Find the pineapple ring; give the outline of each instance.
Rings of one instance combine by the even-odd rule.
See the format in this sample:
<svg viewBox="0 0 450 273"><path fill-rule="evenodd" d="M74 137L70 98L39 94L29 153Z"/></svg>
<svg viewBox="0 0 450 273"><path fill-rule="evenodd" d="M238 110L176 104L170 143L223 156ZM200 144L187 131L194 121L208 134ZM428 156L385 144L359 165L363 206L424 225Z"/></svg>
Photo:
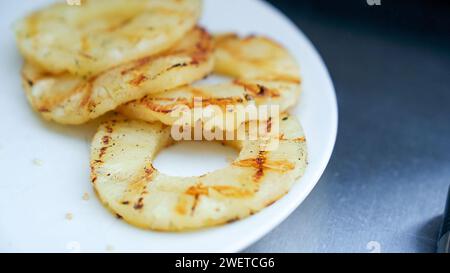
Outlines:
<svg viewBox="0 0 450 273"><path fill-rule="evenodd" d="M213 70L213 41L211 36L201 28L197 27L190 31L177 46L164 53L155 56L145 57L110 69L87 79L70 74L54 75L45 72L29 62L25 63L22 72L23 85L29 102L34 109L42 114L45 119L64 124L79 124L84 123L114 109L118 106L129 101L141 98L147 94L161 92L168 89L188 84L204 77Z"/></svg>
<svg viewBox="0 0 450 273"><path fill-rule="evenodd" d="M307 155L305 138L299 122L293 117L283 114L280 118L279 134L272 136L279 140L279 145L273 150L261 149L264 145L262 139L224 142L240 150L238 158L227 167L196 177L172 177L161 173L153 167L152 162L159 150L173 143L169 127L159 122L152 123L136 120L130 120L117 115L101 125L94 137L91 148L91 178L94 188L102 203L118 217L131 224L142 228L163 231L178 231L202 228L229 223L249 216L272 204L286 194L298 178L302 176L307 164Z"/></svg>
<svg viewBox="0 0 450 273"><path fill-rule="evenodd" d="M16 24L16 35L19 48L25 58L42 67L54 74L59 74L65 72L86 77L94 75L119 64L162 52L170 48L184 36L188 31L194 27L201 13L201 0L91 0L82 2L81 6L71 6L64 3L58 3L31 14Z"/></svg>
<svg viewBox="0 0 450 273"><path fill-rule="evenodd" d="M285 48L268 38L257 36L252 36L241 38L234 34L216 36L215 65L214 72L220 74L236 78L233 82L212 85L194 86L190 85L181 87L162 93L149 95L135 101L130 102L118 108L119 112L128 117L148 121L154 121L158 120L168 125L172 125L179 120L177 115L171 114L179 105L187 106L193 113L194 103L194 98L201 98L201 106L217 106L224 110L225 106L246 106L250 104L263 105L278 105L281 113L295 104L300 93L300 84L299 69L294 59ZM243 121L250 119L247 115L244 120L235 119L237 123L230 124L232 130Z"/></svg>

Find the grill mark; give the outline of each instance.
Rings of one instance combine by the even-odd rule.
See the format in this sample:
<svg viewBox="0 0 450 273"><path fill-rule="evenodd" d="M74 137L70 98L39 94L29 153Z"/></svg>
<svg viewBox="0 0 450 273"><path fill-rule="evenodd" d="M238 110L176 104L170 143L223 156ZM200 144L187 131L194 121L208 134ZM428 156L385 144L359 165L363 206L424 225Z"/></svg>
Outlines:
<svg viewBox="0 0 450 273"><path fill-rule="evenodd" d="M306 138L304 137L300 137L292 139L286 139L284 136L284 134L282 134L279 136L279 140L291 141L296 142L306 142Z"/></svg>
<svg viewBox="0 0 450 273"><path fill-rule="evenodd" d="M201 28L199 28L201 37L197 43L195 44L196 49L191 55L192 60L191 60L190 64L195 65L197 65L201 63L206 61L208 58L209 53L213 50L213 46L211 42L211 36L207 33L205 29Z"/></svg>
<svg viewBox="0 0 450 273"><path fill-rule="evenodd" d="M264 81L277 81L289 83L294 84L301 84L301 80L299 77L286 75L273 75L271 76L264 76L256 77L252 78L255 80Z"/></svg>
<svg viewBox="0 0 450 273"><path fill-rule="evenodd" d="M127 74L132 71L136 70L145 65L149 63L152 59L152 57L148 56L146 57L141 58L137 60L136 60L132 63L133 65L128 68L121 71L120 74L123 76Z"/></svg>
<svg viewBox="0 0 450 273"><path fill-rule="evenodd" d="M146 75L140 74L139 75L130 81L129 80L129 84L136 86L139 86L140 85L147 80L149 79L145 76Z"/></svg>
<svg viewBox="0 0 450 273"><path fill-rule="evenodd" d="M255 162L256 162L256 172L253 177L255 181L256 182L260 180L263 177L264 173L264 164L266 161L266 156L267 152L265 151L260 151L258 154L258 155Z"/></svg>
<svg viewBox="0 0 450 273"><path fill-rule="evenodd" d="M120 28L121 28L128 24L132 21L132 17L128 18L119 22L118 24L111 26L104 31L110 32L113 32Z"/></svg>
<svg viewBox="0 0 450 273"><path fill-rule="evenodd" d="M206 52L196 52L191 55L191 59L192 59L190 63L192 65L199 65L201 63L206 61L207 60L207 56Z"/></svg>
<svg viewBox="0 0 450 273"><path fill-rule="evenodd" d="M298 137L300 138L293 139L293 141L298 142L305 142L306 140L306 138L304 137Z"/></svg>
<svg viewBox="0 0 450 273"><path fill-rule="evenodd" d="M285 160L282 160L278 161L269 161L264 164L264 168L274 171L283 173L294 169L295 168L295 164Z"/></svg>
<svg viewBox="0 0 450 273"><path fill-rule="evenodd" d="M104 145L108 145L110 140L111 140L111 137L107 135L105 135L104 137L103 135L102 142Z"/></svg>
<svg viewBox="0 0 450 273"><path fill-rule="evenodd" d="M267 122L266 127L267 133L270 133L272 129L272 117L270 117Z"/></svg>
<svg viewBox="0 0 450 273"><path fill-rule="evenodd" d="M143 201L143 197L140 197L136 203L135 203L133 207L135 210L139 210L143 208L144 206Z"/></svg>
<svg viewBox="0 0 450 273"><path fill-rule="evenodd" d="M96 78L94 77L93 77L83 84L79 84L81 85L77 87L76 86L74 92L71 92L71 94L73 93L84 92L83 98L82 99L80 103L80 107L84 107L89 104L90 100L91 102L91 98L93 91L93 82L94 82Z"/></svg>
<svg viewBox="0 0 450 273"><path fill-rule="evenodd" d="M265 170L269 170L277 172L282 172L280 173L286 172L295 168L294 164L286 160L272 161L267 160L267 151L260 151L256 158L245 159L240 161L233 162L232 165L239 167L251 167L257 169L253 177L255 182L258 182L263 176Z"/></svg>
<svg viewBox="0 0 450 273"><path fill-rule="evenodd" d="M101 140L102 144L106 146L101 147L100 150L98 157L101 160L102 157L106 154L107 150L111 145L109 144L112 139L113 138L109 135L104 135ZM112 125L115 123L114 120L107 124L106 123L105 127L107 134L112 134L113 130L113 129Z"/></svg>
<svg viewBox="0 0 450 273"><path fill-rule="evenodd" d="M94 160L93 160L90 165L90 170L91 182L94 183L97 179L97 177L95 173L96 167L96 165L100 165L104 163L102 160L98 159Z"/></svg>
<svg viewBox="0 0 450 273"><path fill-rule="evenodd" d="M177 104L173 104L164 106L158 105L146 100L147 101L142 102L144 106L145 107L154 112L160 113L167 114L172 112L174 107Z"/></svg>
<svg viewBox="0 0 450 273"><path fill-rule="evenodd" d="M203 184L199 184L190 187L183 193L193 197L194 199L191 206L190 210L190 214L193 215L200 201L200 196L209 196L209 190L211 189L227 197L234 198L247 198L253 196L254 192L236 187L224 185L206 186L201 185ZM185 199L180 199L175 209L178 213L182 214L186 214L186 209L187 203Z"/></svg>
<svg viewBox="0 0 450 273"><path fill-rule="evenodd" d="M143 174L134 181L130 182L127 188L124 192L124 197L122 198L126 201L122 201L122 205L128 205L129 203L128 199L137 196L139 196L138 200L133 205L134 210L141 210L144 206L144 199L145 195L149 193L147 189L148 184L151 180L151 177L155 170L152 165L143 168Z"/></svg>
<svg viewBox="0 0 450 273"><path fill-rule="evenodd" d="M148 193L147 188L148 183L151 182L151 177L154 171L153 167L148 168L144 166L144 174L134 181L130 182L128 188L125 190L128 192L137 194L142 196Z"/></svg>
<svg viewBox="0 0 450 273"><path fill-rule="evenodd" d="M105 155L106 151L108 148L106 145L105 147L103 147L100 149L99 158L101 158Z"/></svg>
<svg viewBox="0 0 450 273"><path fill-rule="evenodd" d="M83 51L79 51L78 53L81 57L91 60L95 60L97 59L87 53Z"/></svg>
<svg viewBox="0 0 450 273"><path fill-rule="evenodd" d="M208 59L209 54L211 53L213 48L211 41L210 43L211 38L209 34L203 28L197 27L200 32L200 37L198 38L201 42L196 44L196 49L190 54L191 60L190 64L196 64L203 62ZM128 68L121 71L121 75L123 76L131 72L140 68L155 59L177 54L188 53L185 49L177 51L175 50L153 56L147 56L134 61L133 60L133 65ZM185 66L190 65L182 63L182 65L178 64L168 68L167 70L173 69L175 67Z"/></svg>
<svg viewBox="0 0 450 273"><path fill-rule="evenodd" d="M235 97L213 98L204 98L200 101L192 99L180 98L153 98L147 97L139 102L131 102L137 104L142 104L150 110L155 112L167 114L172 112L174 108L180 105L185 105L190 109L194 109L194 102L202 104L202 107L206 107L210 105L213 105L221 107L225 107L228 105L242 103L244 102L244 99L240 97ZM174 102L166 105L161 105L156 102L163 102Z"/></svg>
<svg viewBox="0 0 450 273"><path fill-rule="evenodd" d="M267 88L262 85L258 84L257 85L258 91L258 95L260 96L264 96L266 94L267 90Z"/></svg>
<svg viewBox="0 0 450 273"><path fill-rule="evenodd" d="M218 185L210 187L214 190L225 196L235 198L244 198L252 196L254 193L253 191L242 189L237 187L224 185L225 186Z"/></svg>
<svg viewBox="0 0 450 273"><path fill-rule="evenodd" d="M230 224L239 220L241 218L238 217L236 217L231 219L225 222L228 224Z"/></svg>
<svg viewBox="0 0 450 273"><path fill-rule="evenodd" d="M279 91L275 89L271 89L259 84L257 84L247 83L237 79L238 80L234 80L234 84L244 87L244 89L252 95L259 97L279 97L280 95Z"/></svg>
<svg viewBox="0 0 450 273"><path fill-rule="evenodd" d="M192 186L188 188L185 192L185 194L192 196L193 196L194 200L192 205L191 206L190 210L190 214L193 215L198 204L201 195L208 195L209 191L208 187L205 187L200 184L194 186ZM177 211L182 214L185 214L186 212L185 210L186 200L182 199L177 206Z"/></svg>
<svg viewBox="0 0 450 273"><path fill-rule="evenodd" d="M191 209L191 214L192 216L195 212L195 210L198 204L200 196L199 195L195 195L194 197L194 201L192 206Z"/></svg>
<svg viewBox="0 0 450 273"><path fill-rule="evenodd" d="M147 177L149 178L149 175L150 177L153 173L155 169L154 168L151 164L150 167L144 167L144 171Z"/></svg>
<svg viewBox="0 0 450 273"><path fill-rule="evenodd" d="M175 68L180 67L184 67L189 65L186 63L178 63L174 65L173 65L166 69L166 71L169 71Z"/></svg>
<svg viewBox="0 0 450 273"><path fill-rule="evenodd" d="M27 84L31 87L33 87L34 83L32 80L27 78L26 80Z"/></svg>
<svg viewBox="0 0 450 273"><path fill-rule="evenodd" d="M223 195L230 197L235 197L237 198L242 197L246 197L253 194L253 192L248 190L242 189L238 187L224 185L204 186L200 184L198 184L200 185L192 186L186 190L185 194L193 196L198 196L203 195L208 196L209 194L209 190L211 189Z"/></svg>
<svg viewBox="0 0 450 273"><path fill-rule="evenodd" d="M38 109L39 112L46 113L50 112L50 110L49 109L45 107L42 107Z"/></svg>
<svg viewBox="0 0 450 273"><path fill-rule="evenodd" d="M209 193L209 188L204 186L200 184L198 185L192 186L188 188L188 189L185 193L189 195L195 196L196 195L208 195Z"/></svg>

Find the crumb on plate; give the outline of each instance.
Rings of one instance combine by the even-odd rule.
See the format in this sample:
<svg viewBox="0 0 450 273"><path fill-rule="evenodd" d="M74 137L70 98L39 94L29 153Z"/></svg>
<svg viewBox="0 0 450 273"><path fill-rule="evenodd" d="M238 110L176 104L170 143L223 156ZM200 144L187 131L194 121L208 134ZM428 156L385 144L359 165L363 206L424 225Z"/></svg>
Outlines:
<svg viewBox="0 0 450 273"><path fill-rule="evenodd" d="M113 251L114 249L115 248L111 245L107 245L106 248L107 251Z"/></svg>
<svg viewBox="0 0 450 273"><path fill-rule="evenodd" d="M83 200L88 201L90 197L88 193L86 192L85 192L82 197Z"/></svg>
<svg viewBox="0 0 450 273"><path fill-rule="evenodd" d="M73 219L73 214L71 213L66 213L65 218L70 221L71 220Z"/></svg>
<svg viewBox="0 0 450 273"><path fill-rule="evenodd" d="M36 158L32 160L32 163L37 166L42 166L42 160L40 160Z"/></svg>

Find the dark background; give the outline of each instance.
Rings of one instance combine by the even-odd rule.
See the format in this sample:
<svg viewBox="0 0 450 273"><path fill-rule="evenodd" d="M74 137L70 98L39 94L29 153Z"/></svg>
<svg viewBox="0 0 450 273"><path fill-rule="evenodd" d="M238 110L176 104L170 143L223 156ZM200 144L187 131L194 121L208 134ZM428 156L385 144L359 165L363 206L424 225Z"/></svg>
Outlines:
<svg viewBox="0 0 450 273"><path fill-rule="evenodd" d="M381 5L368 5L366 0L326 1L322 0L300 1L271 0L270 2L285 14L311 39L327 65L335 86L339 105L339 128L335 150L328 167L321 180L308 198L290 217L271 233L246 251L267 251L282 252L311 251L340 252L368 251L372 240L380 242L382 252L433 252L450 181L450 1L395 1L381 0Z"/></svg>
<svg viewBox="0 0 450 273"><path fill-rule="evenodd" d="M419 35L423 38L435 37L440 43L443 38L450 39L450 1L444 0L424 0L420 1L410 0L379 0L380 5L371 5L367 3L378 2L375 0L268 0L268 2L277 7L298 24L303 22L302 20L320 21L321 24L337 24L342 26L346 25L352 28L367 31L374 31L384 35L396 35L400 32L405 32L414 36Z"/></svg>

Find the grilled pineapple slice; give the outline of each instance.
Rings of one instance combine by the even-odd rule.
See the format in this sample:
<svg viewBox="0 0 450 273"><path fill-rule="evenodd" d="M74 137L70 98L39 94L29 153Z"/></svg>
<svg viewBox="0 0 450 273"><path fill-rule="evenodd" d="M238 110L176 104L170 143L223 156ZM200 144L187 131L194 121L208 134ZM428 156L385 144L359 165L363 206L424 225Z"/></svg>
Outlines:
<svg viewBox="0 0 450 273"><path fill-rule="evenodd" d="M216 62L215 67L216 73L238 78L262 80L265 81L288 82L296 84L300 84L301 80L299 74L299 68L295 60L284 47L271 39L263 36L250 36L241 38L235 34L223 34L215 37L216 48L215 55Z"/></svg>
<svg viewBox="0 0 450 273"><path fill-rule="evenodd" d="M25 63L22 73L23 84L29 101L33 108L42 114L45 119L64 124L81 124L97 117L109 111L126 102L141 98L147 94L161 92L165 90L188 84L204 77L213 70L213 50L212 39L208 33L201 28L197 27L192 30L173 48L168 51L158 55L141 58L105 71L95 76L86 79L66 73L56 75L50 74L30 62Z"/></svg>
<svg viewBox="0 0 450 273"><path fill-rule="evenodd" d="M285 115L280 117L279 134L272 136L280 141L276 149L270 150L262 149L264 143L262 139L225 142L241 150L238 157L230 166L198 177L172 177L161 173L152 166L152 162L159 150L172 143L170 128L158 122L154 123L125 119L119 116L114 117L100 126L93 140L91 150L91 177L93 185L102 202L116 215L133 225L148 229L164 231L179 231L225 224L251 215L270 205L287 193L296 180L303 175L307 162L307 154L304 134L298 121L293 117Z"/></svg>
<svg viewBox="0 0 450 273"><path fill-rule="evenodd" d="M31 14L16 24L16 35L19 48L25 58L55 74L59 74L65 72L86 77L97 74L109 68L132 60L159 53L170 48L195 26L201 12L201 0L91 0L83 1L81 6L71 6L64 3L58 3Z"/></svg>
<svg viewBox="0 0 450 273"><path fill-rule="evenodd" d="M190 122L191 125L195 125L197 120L201 121L206 124L212 118L204 118L204 112L208 111L208 107L212 106L217 107L222 110L221 113L232 114L234 119L232 123L227 123L217 124L217 127L229 131L235 130L239 124L245 121L259 118L259 116L252 116L247 114L246 107L251 105L255 106L262 105L275 105L279 106L279 110L283 112L294 105L300 93L300 85L284 82L249 80L237 80L231 83L225 83L212 85L198 86L184 86L165 92L152 95L148 95L142 98L125 104L119 107L117 111L128 117L135 119L139 119L151 122L156 121L160 121L167 125L173 125L181 121L181 117L177 112L181 105L190 110L187 116L194 118L196 110L201 111L198 119Z"/></svg>
<svg viewBox="0 0 450 273"><path fill-rule="evenodd" d="M216 36L215 63L214 72L235 78L232 82L213 85L185 86L162 93L149 95L141 99L130 102L118 108L119 112L131 118L153 121L158 120L172 126L178 119L173 113L180 105L187 106L193 113L194 109L194 99L199 98L202 102L201 106L216 106L223 109L227 106L246 106L250 104L263 105L278 105L282 113L295 104L300 93L300 84L299 69L293 57L280 45L268 38L257 36L250 36L242 39L233 34ZM235 128L236 124L231 124L231 129ZM250 119L251 115L245 118Z"/></svg>

